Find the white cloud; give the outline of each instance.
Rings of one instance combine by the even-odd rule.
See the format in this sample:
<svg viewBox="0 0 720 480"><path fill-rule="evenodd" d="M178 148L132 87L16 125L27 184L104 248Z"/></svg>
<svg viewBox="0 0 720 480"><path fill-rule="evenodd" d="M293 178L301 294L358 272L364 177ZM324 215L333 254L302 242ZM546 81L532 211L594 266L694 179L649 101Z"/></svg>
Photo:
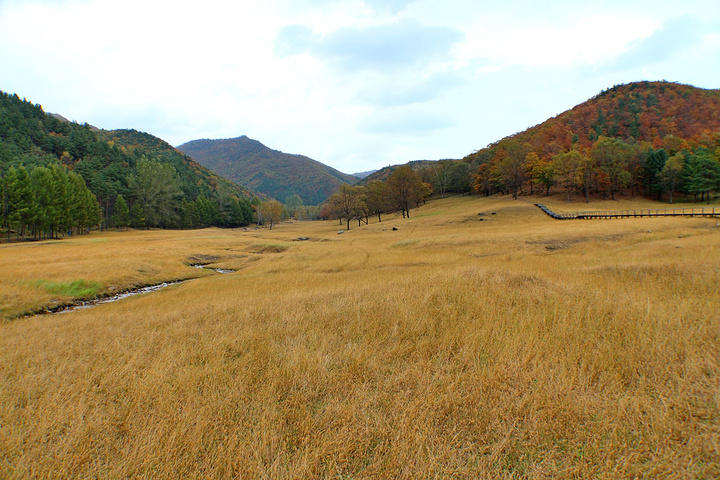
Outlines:
<svg viewBox="0 0 720 480"><path fill-rule="evenodd" d="M465 38L461 31L448 27L426 26L412 20L406 20L393 24L386 24L363 28L343 27L324 35L316 34L311 27L300 25L288 25L279 32L277 39L277 50L280 55L290 55L308 53L326 61L342 71L349 72L366 69L378 69L386 71L394 71L406 67L423 67L436 60L448 56L451 46Z"/></svg>
<svg viewBox="0 0 720 480"><path fill-rule="evenodd" d="M358 127L361 132L376 134L408 135L413 136L425 135L430 132L442 129L453 127L455 124L454 120L448 115L417 107L408 107L406 108L397 108L385 110L375 111L368 117L359 122Z"/></svg>
<svg viewBox="0 0 720 480"><path fill-rule="evenodd" d="M448 93L448 91L466 83L465 79L457 72L448 73L444 72L438 72L417 78L413 77L396 78L385 76L379 76L379 78L367 77L365 82L360 87L355 98L359 103L380 106L394 106L421 103L440 97Z"/></svg>
<svg viewBox="0 0 720 480"><path fill-rule="evenodd" d="M697 17L684 16L669 20L647 37L631 43L628 49L617 56L610 62L600 68L620 70L650 64L658 63L668 59L678 53L702 43L703 39L701 27L701 22Z"/></svg>
<svg viewBox="0 0 720 480"><path fill-rule="evenodd" d="M0 0L0 89L16 93L72 119L110 129L129 127L147 131L176 145L197 138L218 138L248 135L275 149L306 155L346 171L358 171L419 158L459 157L565 110L612 85L642 79L665 78L718 89L719 67L712 59L720 58L720 13L715 0L609 0L587 3L566 0L542 2L523 0L508 3L473 0L217 0L196 1L128 0L120 4L101 0Z"/></svg>

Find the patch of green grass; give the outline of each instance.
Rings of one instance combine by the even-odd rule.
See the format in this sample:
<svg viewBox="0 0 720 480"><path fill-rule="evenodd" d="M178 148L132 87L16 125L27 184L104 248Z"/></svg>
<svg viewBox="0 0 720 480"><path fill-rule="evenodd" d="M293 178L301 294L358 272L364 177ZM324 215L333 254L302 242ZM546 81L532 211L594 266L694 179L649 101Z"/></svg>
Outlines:
<svg viewBox="0 0 720 480"><path fill-rule="evenodd" d="M95 297L103 287L102 283L83 280L76 280L69 282L57 282L41 279L29 282L33 286L40 288L51 294L71 297L86 298Z"/></svg>

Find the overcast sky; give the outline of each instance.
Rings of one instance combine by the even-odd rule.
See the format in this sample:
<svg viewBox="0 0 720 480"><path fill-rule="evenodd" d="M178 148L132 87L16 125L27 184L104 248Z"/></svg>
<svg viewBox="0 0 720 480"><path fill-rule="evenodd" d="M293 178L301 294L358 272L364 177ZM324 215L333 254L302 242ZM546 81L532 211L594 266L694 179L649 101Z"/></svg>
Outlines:
<svg viewBox="0 0 720 480"><path fill-rule="evenodd" d="M501 138L523 130L567 110L615 84L664 79L707 88L720 88L720 0L497 1L473 0L123 0L0 0L0 90L16 94L70 119L106 129L133 128L156 135L174 145L201 138L227 138L246 135L276 150L305 155L349 173L420 159L460 158Z"/></svg>

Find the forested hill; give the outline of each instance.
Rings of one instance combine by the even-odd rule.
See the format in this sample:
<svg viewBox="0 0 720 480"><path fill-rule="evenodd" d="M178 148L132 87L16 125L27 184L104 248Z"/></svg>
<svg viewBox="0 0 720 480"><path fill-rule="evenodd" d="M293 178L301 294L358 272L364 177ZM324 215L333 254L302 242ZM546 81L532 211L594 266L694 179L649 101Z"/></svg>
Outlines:
<svg viewBox="0 0 720 480"><path fill-rule="evenodd" d="M343 173L308 157L283 153L269 148L261 143L246 136L236 138L215 140L204 139L192 141L179 146L178 149L189 155L199 163L229 179L282 201L293 195L298 195L307 205L316 205L323 202L344 183L356 183L358 178Z"/></svg>
<svg viewBox="0 0 720 480"><path fill-rule="evenodd" d="M38 219L19 212L31 212L39 208L38 199L19 197L20 193L35 189L37 197L40 193L30 174L37 168L51 167L57 176L66 171L80 176L99 203L102 223L107 226L155 226L164 228L247 225L253 219L249 198L252 192L220 177L156 137L132 130L101 131L84 124L71 123L59 116L46 114L41 106L0 91L0 185L2 192L3 227L22 232Z"/></svg>
<svg viewBox="0 0 720 480"><path fill-rule="evenodd" d="M710 199L710 194L720 188L720 90L709 90L668 82L648 82L644 81L610 88L574 108L525 131L502 139L465 157L462 163L468 165L474 189L484 194L502 192L519 195L542 192L546 194L561 188L570 197L574 194L582 194L588 202L593 194L611 198L626 192L672 201L673 193L681 193L701 201Z"/></svg>
<svg viewBox="0 0 720 480"><path fill-rule="evenodd" d="M709 200L712 192L720 190L720 90L709 90L668 82L644 82L613 86L587 101L541 124L497 141L459 160L417 161L407 163L436 194L476 192L487 195L498 193L517 195L563 193L569 197L582 195L587 202L592 195L610 199L622 194L641 195L671 202L674 194L683 194L687 199ZM384 168L363 179L362 184L386 179L398 165Z"/></svg>
<svg viewBox="0 0 720 480"><path fill-rule="evenodd" d="M620 139L631 144L646 142L657 149L662 148L673 151L702 144L713 144L712 135L720 130L720 89L708 90L670 82L651 82L646 81L621 85L605 90L591 99L539 125L490 145L465 158L489 157L505 141L512 139L528 145L542 159L573 148L591 148L601 136Z"/></svg>
<svg viewBox="0 0 720 480"><path fill-rule="evenodd" d="M163 140L150 134L130 129L121 129L109 131L102 130L98 132L98 136L121 148L122 151L135 157L145 156L157 159L162 162L171 164L178 172L183 181L187 196L193 198L200 194L207 194L214 192L250 198L257 195L257 192L235 183L219 175L194 161L191 157L172 146Z"/></svg>

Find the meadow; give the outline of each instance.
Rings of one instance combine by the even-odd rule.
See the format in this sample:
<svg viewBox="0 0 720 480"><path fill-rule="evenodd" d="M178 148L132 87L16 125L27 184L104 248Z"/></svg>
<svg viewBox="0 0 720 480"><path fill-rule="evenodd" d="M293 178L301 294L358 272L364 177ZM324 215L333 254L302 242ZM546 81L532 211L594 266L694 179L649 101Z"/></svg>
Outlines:
<svg viewBox="0 0 720 480"><path fill-rule="evenodd" d="M406 219L391 216L345 232L337 222L286 222L270 229L105 232L55 241L0 246L0 478L717 478L720 474L720 231L717 218L678 218L554 221L531 204L538 199L455 197L428 202ZM45 307L178 278L191 280L156 292L65 314L27 316ZM655 208L657 204L636 200L568 204L561 196L541 200L555 211ZM227 275L190 267L194 262L236 271Z"/></svg>

